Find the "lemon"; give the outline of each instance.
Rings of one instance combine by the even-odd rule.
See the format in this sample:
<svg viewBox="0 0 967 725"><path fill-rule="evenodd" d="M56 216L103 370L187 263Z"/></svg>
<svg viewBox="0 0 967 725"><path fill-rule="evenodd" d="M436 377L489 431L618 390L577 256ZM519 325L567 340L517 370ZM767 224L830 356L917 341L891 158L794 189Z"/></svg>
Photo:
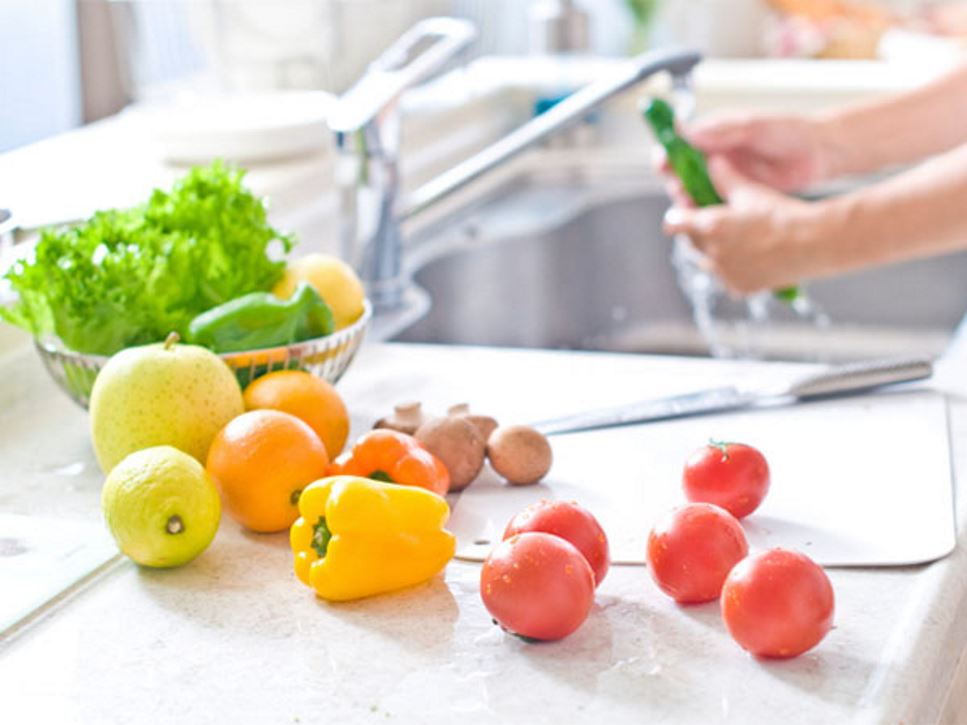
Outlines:
<svg viewBox="0 0 967 725"><path fill-rule="evenodd" d="M321 253L312 253L289 263L283 277L275 286L273 293L284 300L291 296L299 282L306 281L316 289L330 307L333 313L336 329L341 329L355 322L363 313L365 294L362 283L351 267L339 258Z"/></svg>
<svg viewBox="0 0 967 725"><path fill-rule="evenodd" d="M102 492L102 509L109 529L122 552L139 564L150 567L175 567L189 562L206 549L213 539L219 524L221 508L218 492L203 466L192 457L170 446L156 446L130 454L112 469L105 482Z"/></svg>

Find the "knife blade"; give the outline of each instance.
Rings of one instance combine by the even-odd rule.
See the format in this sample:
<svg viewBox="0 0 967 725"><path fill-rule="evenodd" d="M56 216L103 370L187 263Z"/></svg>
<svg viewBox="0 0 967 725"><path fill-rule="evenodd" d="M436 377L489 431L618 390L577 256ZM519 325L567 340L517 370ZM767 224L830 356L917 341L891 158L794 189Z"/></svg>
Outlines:
<svg viewBox="0 0 967 725"><path fill-rule="evenodd" d="M735 410L768 403L787 403L818 398L856 394L884 386L930 378L933 372L932 361L920 358L905 358L870 361L830 367L797 379L774 390L742 391L735 387L721 387L583 412L537 422L531 425L545 435L550 435L664 420L682 417Z"/></svg>

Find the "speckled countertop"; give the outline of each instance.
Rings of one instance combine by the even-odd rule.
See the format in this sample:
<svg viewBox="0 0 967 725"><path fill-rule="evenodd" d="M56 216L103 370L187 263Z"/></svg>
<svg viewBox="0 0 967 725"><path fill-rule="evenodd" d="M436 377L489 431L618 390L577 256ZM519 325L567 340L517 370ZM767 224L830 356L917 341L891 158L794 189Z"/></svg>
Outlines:
<svg viewBox="0 0 967 725"><path fill-rule="evenodd" d="M601 587L591 617L574 636L554 644L526 645L493 627L477 593L478 565L454 561L441 579L401 593L338 606L321 603L294 579L285 535L249 535L225 519L212 547L191 565L172 571L148 571L118 558L0 641L0 700L4 722L113 723L227 722L610 723L635 722L902 722L963 721L967 673L957 670L967 639L967 550L962 543L950 557L929 566L829 571L837 594L837 627L816 650L789 662L761 662L740 652L721 627L716 605L680 608L660 594L640 567L614 567ZM687 388L715 379L739 381L778 369L764 365L646 357L374 345L365 347L339 387L354 413L355 432L361 432L387 404L422 390L431 406L503 394L502 415L525 410L527 391L579 380L647 380L643 394L657 392L666 377ZM17 345L0 356L0 511L97 521L100 480L87 442L86 416L52 386L29 346ZM936 383L950 392L955 473L967 470L967 403L958 390L960 364L950 361ZM559 412L587 405L589 393L572 384ZM959 492L957 518L963 532L967 497Z"/></svg>

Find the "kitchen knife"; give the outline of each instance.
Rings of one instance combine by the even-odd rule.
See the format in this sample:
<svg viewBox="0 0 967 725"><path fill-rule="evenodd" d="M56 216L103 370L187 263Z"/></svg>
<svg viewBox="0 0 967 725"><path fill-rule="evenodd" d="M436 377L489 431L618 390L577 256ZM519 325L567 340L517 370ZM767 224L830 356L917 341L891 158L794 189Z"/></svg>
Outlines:
<svg viewBox="0 0 967 725"><path fill-rule="evenodd" d="M775 390L743 391L735 387L723 387L585 412L537 422L531 425L544 434L550 435L727 411L768 404L780 404L832 396L855 394L868 391L882 386L925 379L932 375L934 369L930 360L916 358L879 360L834 366L798 379Z"/></svg>

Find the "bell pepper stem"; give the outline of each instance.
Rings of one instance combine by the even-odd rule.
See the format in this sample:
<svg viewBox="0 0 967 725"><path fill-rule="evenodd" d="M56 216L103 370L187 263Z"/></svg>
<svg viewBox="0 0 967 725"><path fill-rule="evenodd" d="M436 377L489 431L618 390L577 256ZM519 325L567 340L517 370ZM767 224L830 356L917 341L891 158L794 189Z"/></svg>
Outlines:
<svg viewBox="0 0 967 725"><path fill-rule="evenodd" d="M313 530L312 545L320 558L325 558L332 535L324 517L320 517Z"/></svg>
<svg viewBox="0 0 967 725"><path fill-rule="evenodd" d="M395 483L388 473L384 471L380 470L376 470L371 473L367 476L369 479L378 481L386 483Z"/></svg>

